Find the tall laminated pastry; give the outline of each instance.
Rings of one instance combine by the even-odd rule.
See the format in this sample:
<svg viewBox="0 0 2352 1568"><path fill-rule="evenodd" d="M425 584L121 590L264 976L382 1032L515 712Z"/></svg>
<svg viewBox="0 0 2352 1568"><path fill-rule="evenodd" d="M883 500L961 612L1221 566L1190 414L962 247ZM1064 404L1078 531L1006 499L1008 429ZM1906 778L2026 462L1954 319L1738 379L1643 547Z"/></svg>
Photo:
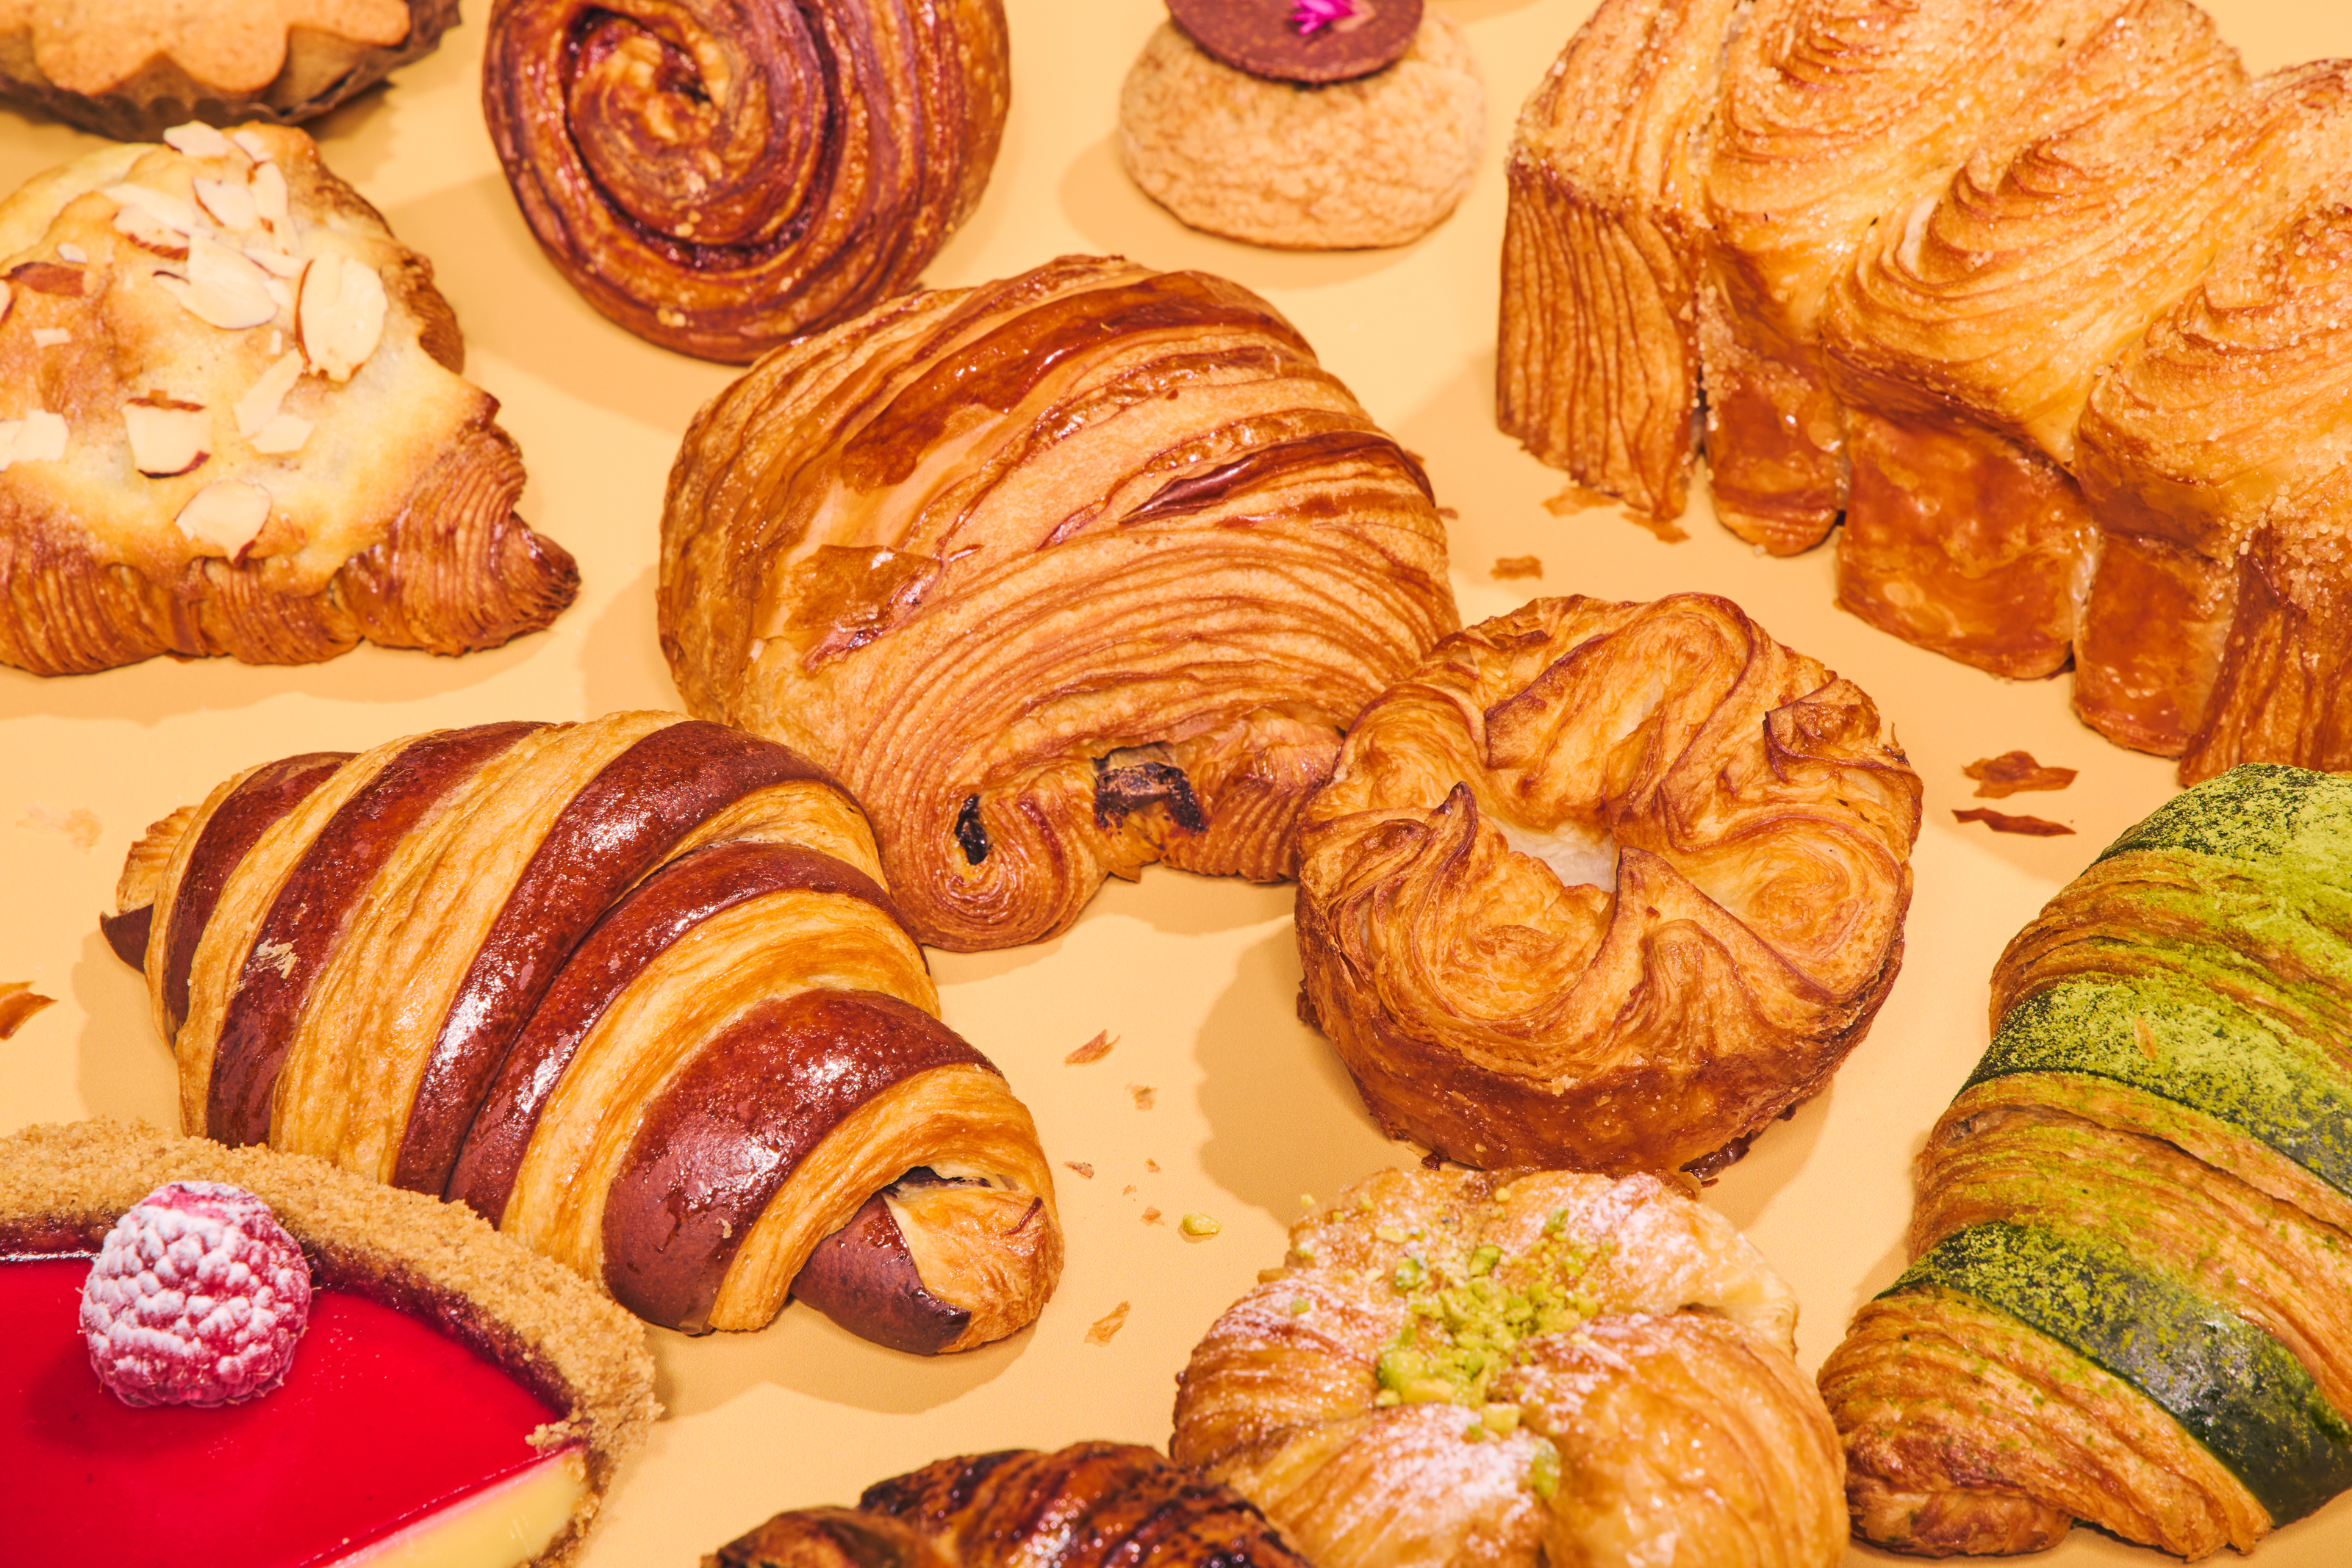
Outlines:
<svg viewBox="0 0 2352 1568"><path fill-rule="evenodd" d="M185 125L166 132L166 145L120 145L48 171L0 204L0 664L47 674L97 671L166 653L274 664L322 661L366 641L449 654L489 647L548 624L577 592L573 559L515 515L525 476L513 441L495 423L496 400L462 378L463 338L425 258L397 242L374 209L324 166L311 140L292 129Z"/></svg>
<svg viewBox="0 0 2352 1568"><path fill-rule="evenodd" d="M1049 1563L1055 1568L1310 1568L1253 1505L1230 1490L1139 1446L1091 1440L1050 1452L1010 1450L942 1459L867 1488L856 1508L808 1508L780 1513L701 1559L704 1568L1021 1568Z"/></svg>
<svg viewBox="0 0 2352 1568"><path fill-rule="evenodd" d="M1159 273L1116 259L1065 257L997 284L914 295L769 358L700 412L680 449L665 507L659 606L662 643L688 708L785 741L842 777L872 815L892 889L922 940L960 951L1026 943L1068 926L1106 875L1131 876L1155 859L1192 871L1276 880L1295 870L1297 803L1328 770L1345 725L1455 621L1440 519L1420 464L1379 429L1273 307L1238 285L1202 273Z"/></svg>
<svg viewBox="0 0 2352 1568"><path fill-rule="evenodd" d="M2352 1218L2352 904L2342 871L2352 852L2352 778L2278 766L2243 766L2179 796L2117 840L2009 944L1992 975L1993 1042L1919 1155L1909 1269L1860 1313L1819 1378L1845 1444L1855 1527L1868 1540L1924 1554L2030 1551L2054 1543L2077 1519L2187 1558L2253 1544L2352 1487L2352 1258L2343 1236Z"/></svg>
<svg viewBox="0 0 2352 1568"><path fill-rule="evenodd" d="M389 72L432 51L459 17L456 0L0 0L0 94L94 132L125 141L151 141L168 127L194 119L223 126L258 120L289 125L315 118L382 80Z"/></svg>
<svg viewBox="0 0 2352 1568"><path fill-rule="evenodd" d="M1847 1538L1836 1434L1793 1360L1795 1298L1729 1222L1654 1177L1425 1170L1383 1172L1346 1190L1332 1209L1295 1224L1285 1260L1210 1327L1181 1376L1171 1455L1249 1498L1318 1568L1529 1568L1573 1563L1648 1568L1827 1568L1843 1560Z"/></svg>
<svg viewBox="0 0 2352 1568"><path fill-rule="evenodd" d="M1759 1131L1819 1091L1867 1030L1899 970L1922 787L1861 688L1774 640L1727 600L1680 594L1645 605L1549 598L1444 640L1360 716L1330 779L1302 808L1297 925L1304 1012L1325 1030L1382 1128L1484 1169L1529 1163L1612 1173L1712 1171L1739 1157Z"/></svg>
<svg viewBox="0 0 2352 1568"><path fill-rule="evenodd" d="M1011 1333L1033 1319L1055 1283L1062 1255L1052 1180L1029 1115L993 1065L942 1023L924 957L882 881L870 831L856 803L821 769L782 746L675 714L630 713L575 725L497 723L397 739L363 754L309 753L249 768L149 831L127 862L109 941L145 973L157 1026L178 1061L184 1128L226 1142L311 1154L374 1179L464 1202L525 1244L566 1264L652 1322L689 1331L760 1328L794 1294L870 1340L921 1353L968 1348Z"/></svg>
<svg viewBox="0 0 2352 1568"><path fill-rule="evenodd" d="M1008 39L1000 0L828 0L807 5L713 0L494 0L488 23L482 85L484 116L517 203L549 260L599 312L636 335L678 351L740 364L797 337L839 323L916 285L921 270L978 205L995 159L1011 94Z"/></svg>

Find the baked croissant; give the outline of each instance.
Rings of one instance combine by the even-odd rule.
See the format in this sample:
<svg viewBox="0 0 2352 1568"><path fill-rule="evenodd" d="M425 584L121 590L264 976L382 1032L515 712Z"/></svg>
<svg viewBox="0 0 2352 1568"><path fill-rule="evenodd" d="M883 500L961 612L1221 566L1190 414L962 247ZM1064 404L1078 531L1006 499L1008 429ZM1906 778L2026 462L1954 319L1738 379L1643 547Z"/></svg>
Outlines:
<svg viewBox="0 0 2352 1568"><path fill-rule="evenodd" d="M2342 1237L2352 1218L2352 908L2341 871L2352 851L2352 778L2249 765L2179 796L2121 837L2008 946L1992 976L1993 1043L1920 1155L1909 1270L1861 1313L1819 1379L1846 1445L1855 1527L1878 1543L1928 1554L2036 1550L2054 1542L2077 1518L2189 1559L2255 1542L2352 1486L2352 1263Z"/></svg>
<svg viewBox="0 0 2352 1568"><path fill-rule="evenodd" d="M198 123L169 131L169 145L117 146L49 171L0 205L0 662L42 674L95 671L167 653L277 664L323 660L367 641L457 654L546 626L577 591L572 558L514 515L524 476L513 442L495 424L496 400L461 378L462 338L425 259L395 240L373 209L325 167L299 131L248 126L229 136Z"/></svg>
<svg viewBox="0 0 2352 1568"><path fill-rule="evenodd" d="M693 1332L763 1326L793 1293L878 1343L924 1352L967 1348L1011 1333L1033 1319L1055 1284L1062 1253L1052 1183L1028 1113L986 1060L938 1020L936 988L886 888L858 807L824 772L783 747L677 715L635 712L578 725L494 724L394 740L364 754L310 753L250 768L150 831L127 863L109 940L146 975L156 1022L179 1061L183 1127L226 1142L310 1154L381 1181L466 1202L509 1235L573 1268L649 1321Z"/></svg>
<svg viewBox="0 0 2352 1568"><path fill-rule="evenodd" d="M1550 598L1447 639L1362 714L1330 779L1303 807L1297 920L1306 999L1384 1129L1482 1168L1536 1163L1621 1174L1727 1165L1766 1124L1820 1090L1866 1030L1899 967L1922 787L1859 687L1775 642L1727 600L1683 594L1645 605Z"/></svg>
<svg viewBox="0 0 2352 1568"><path fill-rule="evenodd" d="M600 313L663 347L716 361L747 362L775 345L848 319L906 289L978 204L996 154L1011 93L1006 27L1000 0L830 0L806 5L711 0L496 0L489 16L483 69L483 107L492 140L523 214L551 261Z"/></svg>
<svg viewBox="0 0 2352 1568"><path fill-rule="evenodd" d="M701 1560L705 1568L1309 1568L1248 1501L1141 1447L1097 1441L1049 1452L1016 1450L944 1459L868 1488L856 1509L821 1508L784 1511Z"/></svg>
<svg viewBox="0 0 2352 1568"><path fill-rule="evenodd" d="M911 296L771 357L700 412L673 468L664 517L659 629L673 674L690 710L782 739L841 776L871 813L893 891L921 939L959 951L1027 943L1066 927L1107 873L1130 877L1150 862L1272 881L1293 872L1296 803L1328 770L1343 726L1454 622L1440 520L1419 464L1378 429L1272 306L1235 284L1198 273L1158 274L1118 260L1066 257L1004 282Z"/></svg>
<svg viewBox="0 0 2352 1568"><path fill-rule="evenodd" d="M1285 1261L1212 1326L1181 1376L1171 1455L1250 1498L1319 1568L1466 1567L1822 1568L1842 1561L1847 1535L1835 1434L1792 1359L1796 1301L1729 1222L1652 1177L1416 1170L1385 1172L1348 1189L1333 1210L1297 1224Z"/></svg>

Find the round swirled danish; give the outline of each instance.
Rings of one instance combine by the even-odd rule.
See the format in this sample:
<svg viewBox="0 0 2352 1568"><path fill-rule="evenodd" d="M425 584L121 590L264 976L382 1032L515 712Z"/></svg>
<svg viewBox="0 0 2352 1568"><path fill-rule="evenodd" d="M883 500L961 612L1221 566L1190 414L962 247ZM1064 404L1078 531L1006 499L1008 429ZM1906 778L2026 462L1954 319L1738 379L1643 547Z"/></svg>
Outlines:
<svg viewBox="0 0 2352 1568"><path fill-rule="evenodd" d="M1066 256L1002 282L913 295L770 356L702 410L683 441L665 506L659 609L661 642L688 706L792 745L843 778L869 811L898 905L924 943L967 951L1051 936L1075 920L1106 874L1131 877L1151 862L1270 882L1294 873L1297 804L1329 771L1345 725L1455 622L1441 523L1422 469L1364 411L1274 308L1234 282L1195 272L1159 273L1116 259Z"/></svg>
<svg viewBox="0 0 2352 1568"><path fill-rule="evenodd" d="M999 0L829 0L801 5L718 0L498 0L489 20L481 90L490 134L523 214L552 262L597 310L631 331L667 348L720 361L747 362L775 345L846 319L906 288L978 204L994 161L1011 93L1006 27Z"/></svg>
<svg viewBox="0 0 2352 1568"><path fill-rule="evenodd" d="M1644 605L1549 598L1449 638L1362 715L1329 781L1303 806L1297 924L1307 999L1383 1127L1477 1166L1536 1163L1618 1173L1727 1165L1764 1124L1818 1091L1864 1031L1898 967L1922 787L1859 687L1777 643L1725 599L1681 594Z"/></svg>

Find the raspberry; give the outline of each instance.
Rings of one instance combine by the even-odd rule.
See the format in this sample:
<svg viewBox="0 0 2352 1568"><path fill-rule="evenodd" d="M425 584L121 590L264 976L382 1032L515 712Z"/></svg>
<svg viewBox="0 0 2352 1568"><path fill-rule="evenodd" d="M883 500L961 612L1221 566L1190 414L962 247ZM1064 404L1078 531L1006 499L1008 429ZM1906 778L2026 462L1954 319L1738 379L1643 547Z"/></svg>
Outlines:
<svg viewBox="0 0 2352 1568"><path fill-rule="evenodd" d="M237 1187L210 1181L167 1184L134 1206L110 1231L84 1286L80 1322L93 1367L107 1386L128 1405L188 1404L205 1406L238 1403L268 1392L281 1382L307 1322L311 1292L308 1260L260 1197Z"/></svg>

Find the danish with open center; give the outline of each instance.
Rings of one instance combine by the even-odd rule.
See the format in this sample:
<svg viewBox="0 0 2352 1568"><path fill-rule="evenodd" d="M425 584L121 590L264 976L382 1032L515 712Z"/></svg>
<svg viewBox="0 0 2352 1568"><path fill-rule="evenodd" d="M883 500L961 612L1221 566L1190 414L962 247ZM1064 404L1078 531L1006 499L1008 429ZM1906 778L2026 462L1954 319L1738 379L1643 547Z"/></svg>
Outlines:
<svg viewBox="0 0 2352 1568"><path fill-rule="evenodd" d="M1762 1126L1817 1092L1865 1030L1898 969L1922 787L1865 694L1817 662L1779 644L1727 600L1681 594L1644 605L1548 598L1448 638L1362 714L1331 779L1302 808L1298 919L1306 1010L1329 1036L1382 1127L1482 1168L1527 1163L1619 1173L1727 1166Z"/></svg>

